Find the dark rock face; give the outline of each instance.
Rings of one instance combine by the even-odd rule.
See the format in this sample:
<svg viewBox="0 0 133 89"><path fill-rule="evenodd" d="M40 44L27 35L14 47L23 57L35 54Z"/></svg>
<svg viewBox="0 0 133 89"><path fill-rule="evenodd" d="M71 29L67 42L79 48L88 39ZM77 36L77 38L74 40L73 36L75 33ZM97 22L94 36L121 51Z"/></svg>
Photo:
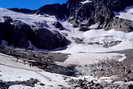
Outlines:
<svg viewBox="0 0 133 89"><path fill-rule="evenodd" d="M0 89L10 89L8 88L14 85L23 85L33 87L35 87L35 83L36 84L41 81L39 81L39 80L31 78L30 80L24 81L4 81L0 80Z"/></svg>
<svg viewBox="0 0 133 89"><path fill-rule="evenodd" d="M119 11L123 10L128 6L133 5L133 1L131 0L91 0L91 2L83 4L80 2L86 1L84 0L69 0L67 3L68 8L70 13L70 17L72 18L69 18L70 22L73 22L71 23L75 25L73 26L80 26L81 30L80 28L81 32L83 27L84 28L83 30L84 32L84 29L89 30L88 26L92 25L93 24L97 23L99 24L98 28L106 28L107 30L107 25L111 24L109 23L117 23L119 25L124 24L123 25L125 26L121 26L123 27L118 26L120 27L117 26L117 27L120 31L121 28L123 32L125 28L125 27L127 28L126 31L128 31L132 30L132 28L129 23L132 23L129 21L128 23L128 21L123 19L123 20L118 19L114 18L115 14L114 16L114 11ZM114 25L112 24L110 28L114 28L116 25L117 24ZM122 23L120 24L119 23L119 22ZM123 21L121 22L119 21ZM126 27L125 25L127 25Z"/></svg>
<svg viewBox="0 0 133 89"><path fill-rule="evenodd" d="M32 27L28 25L21 21L17 20L11 20L11 18L9 17L5 17L5 22L1 22L0 25L0 40L6 40L8 43L8 45L11 45L15 47L24 48L28 48L30 44L29 41L35 46L38 48L47 49L53 49L67 46L70 42L63 36L58 32L54 31L53 32L47 29L39 28L34 30L34 28L30 28Z"/></svg>
<svg viewBox="0 0 133 89"><path fill-rule="evenodd" d="M47 5L42 7L35 11L37 12L34 13L39 14L46 14L53 15L57 17L57 19L62 19L60 20L65 19L69 16L69 12L66 6L66 4L61 4L63 5L58 4L54 4L52 5Z"/></svg>
<svg viewBox="0 0 133 89"><path fill-rule="evenodd" d="M60 22L55 22L53 25L60 30L64 30L65 29Z"/></svg>
<svg viewBox="0 0 133 89"><path fill-rule="evenodd" d="M58 32L56 31L52 32L47 29L39 29L35 31L35 39L33 40L33 44L35 44L35 46L39 48L52 49L62 47L64 47L70 43L67 39Z"/></svg>
<svg viewBox="0 0 133 89"><path fill-rule="evenodd" d="M69 76L75 76L77 71L75 68L75 66L62 66L55 63L55 61L58 62L63 62L68 58L68 54L58 53L41 52L37 51L21 50L8 47L0 46L0 53L4 53L4 54L12 56L18 59L15 61L21 61L25 64L27 63L31 66L35 66L48 72L54 73L61 74Z"/></svg>

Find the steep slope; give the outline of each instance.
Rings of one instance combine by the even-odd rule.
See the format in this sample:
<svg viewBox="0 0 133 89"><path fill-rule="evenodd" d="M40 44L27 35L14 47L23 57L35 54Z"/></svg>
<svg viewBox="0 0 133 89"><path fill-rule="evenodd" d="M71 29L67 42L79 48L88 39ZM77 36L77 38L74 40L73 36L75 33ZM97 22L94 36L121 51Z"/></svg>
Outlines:
<svg viewBox="0 0 133 89"><path fill-rule="evenodd" d="M85 1L87 0L69 0L67 4L68 4L68 8L70 12L70 18L71 16L70 20L74 25L78 26L82 29L87 29L85 30L89 29L88 25L89 26L93 24L97 23L99 24L98 28L105 28L106 30L110 30L112 28L116 27L116 30L119 29L119 30L129 32L127 31L132 31L130 24L132 24L132 22L127 20L125 21L123 18L122 20L118 18L115 18L115 16L114 12L118 12L125 9L128 6L133 5L133 1L129 0L89 0L89 2L86 2ZM121 30L119 26L117 28L115 24L115 23L125 25L121 27ZM124 27L124 26L127 26L126 30ZM111 23L114 23L112 26ZM85 2L86 3L82 3L84 2ZM123 30L124 28L125 30Z"/></svg>
<svg viewBox="0 0 133 89"><path fill-rule="evenodd" d="M43 14L41 15L46 14L53 15L58 19L62 20L66 20L68 18L69 14L69 10L67 9L67 5L65 4L59 5L61 4L55 4L51 5L46 5L40 8L35 11L36 14Z"/></svg>
<svg viewBox="0 0 133 89"><path fill-rule="evenodd" d="M59 32L59 29L60 25L57 29L56 27L57 27L55 23L59 23L54 16L47 16L49 15L44 16L31 14L26 14L14 12L7 9L0 8L0 13L3 13L0 16L0 30L1 28L0 34L1 34L0 38L1 42L2 40L6 40L7 41L9 46L11 46L23 48L32 48L31 45L31 44L38 48L48 49L53 49L67 46L70 42Z"/></svg>
<svg viewBox="0 0 133 89"><path fill-rule="evenodd" d="M38 9L32 14L26 14L22 13L23 9L19 11L18 8L12 11L7 9L0 8L0 14L0 32L0 39L1 41L0 52L5 54L0 54L0 88L9 89L73 89L113 89L111 88L118 89L132 89L133 85L132 81L133 79L132 75L133 75L132 57L133 51L133 27L132 14L133 4L132 0L70 0L65 4L61 5L57 4L53 5L47 5ZM17 49L13 47L23 48L27 49Z"/></svg>

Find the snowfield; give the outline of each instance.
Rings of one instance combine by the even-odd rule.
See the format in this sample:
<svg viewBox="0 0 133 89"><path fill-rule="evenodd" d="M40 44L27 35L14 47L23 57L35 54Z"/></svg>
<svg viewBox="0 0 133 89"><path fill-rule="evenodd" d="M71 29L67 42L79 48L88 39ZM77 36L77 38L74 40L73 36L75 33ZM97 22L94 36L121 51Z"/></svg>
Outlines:
<svg viewBox="0 0 133 89"><path fill-rule="evenodd" d="M35 79L37 79L41 82L39 83L44 83L45 85L44 87L39 85L40 84L36 84L36 86L34 88L26 86L18 85L12 86L8 89L46 89L44 88L49 89L53 89L54 86L54 89L60 89L60 86L57 86L62 84L64 86L68 87L68 84L66 84L64 79L63 79L64 77L62 75L46 72L42 70L35 67L31 67L27 64L25 64L17 62L17 59L13 57L2 54L0 54L0 80L7 81L24 81L28 80L32 78Z"/></svg>
<svg viewBox="0 0 133 89"><path fill-rule="evenodd" d="M42 23L43 24L43 28L48 28L52 29L54 27L53 24L53 23L57 21L58 20L54 17L56 16L50 16L46 14L47 15L43 15L29 14L25 14L12 11L4 8L0 8L0 13L3 13L1 14L0 15L0 22L3 22L3 18L4 16L8 16L12 18L14 19L12 20L19 20L25 23L31 25L29 26L34 26L39 25L36 23L40 23L41 24ZM49 26L51 27L48 27Z"/></svg>

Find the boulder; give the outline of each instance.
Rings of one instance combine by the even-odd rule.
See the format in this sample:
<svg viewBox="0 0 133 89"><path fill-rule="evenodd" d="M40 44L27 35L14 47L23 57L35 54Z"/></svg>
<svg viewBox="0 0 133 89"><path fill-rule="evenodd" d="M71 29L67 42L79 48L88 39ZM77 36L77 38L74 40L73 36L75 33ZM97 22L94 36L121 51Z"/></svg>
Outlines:
<svg viewBox="0 0 133 89"><path fill-rule="evenodd" d="M51 31L47 29L39 29L35 31L35 39L32 41L35 46L39 48L52 49L63 47L67 46L70 42L63 36L58 32L56 31Z"/></svg>
<svg viewBox="0 0 133 89"><path fill-rule="evenodd" d="M117 17L115 17L111 20L110 20L108 24L104 27L106 29L104 30L114 29L118 31L129 32L133 31L133 21L119 18Z"/></svg>
<svg viewBox="0 0 133 89"><path fill-rule="evenodd" d="M64 30L65 29L60 22L55 22L53 25L60 30Z"/></svg>
<svg viewBox="0 0 133 89"><path fill-rule="evenodd" d="M61 34L57 31L50 31L49 29L41 28L34 27L36 28L34 28L27 24L19 20L15 20L11 21L7 20L5 22L1 22L0 25L0 41L5 40L7 41L9 46L12 46L20 48L29 48L30 44L30 42L35 46L38 48L52 50L50 49L54 49L62 47L65 47L71 42L69 41Z"/></svg>

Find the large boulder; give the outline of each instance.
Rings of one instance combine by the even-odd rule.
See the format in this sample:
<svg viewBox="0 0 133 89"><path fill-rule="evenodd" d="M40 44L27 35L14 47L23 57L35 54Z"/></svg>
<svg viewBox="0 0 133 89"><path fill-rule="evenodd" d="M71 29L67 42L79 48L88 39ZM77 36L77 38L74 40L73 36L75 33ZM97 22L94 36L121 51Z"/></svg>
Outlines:
<svg viewBox="0 0 133 89"><path fill-rule="evenodd" d="M31 14L35 13L36 10L32 10L24 8L10 8L8 9L16 12L18 12L27 14Z"/></svg>
<svg viewBox="0 0 133 89"><path fill-rule="evenodd" d="M11 23L13 24L8 23L5 21L4 23L0 23L0 40L6 40L8 43L8 45L13 45L14 47L27 48L28 48L29 44L28 40L31 40L29 39L30 35L29 35L32 31L32 29L26 24L20 21L16 21L18 20L15 21Z"/></svg>
<svg viewBox="0 0 133 89"><path fill-rule="evenodd" d="M68 3L69 1L68 6L71 13L70 12L70 17L72 18L69 18L72 23L72 20L77 21L75 22L79 25L77 26L81 26L82 29L82 26L86 25L86 27L96 23L99 23L100 27L103 27L100 25L106 24L106 22L107 22L114 17L114 15L113 11L109 10L111 9L109 8L103 3L99 1L100 2L93 0L91 0L93 1L88 3L82 4L83 0L77 0L79 1L73 0L69 0Z"/></svg>
<svg viewBox="0 0 133 89"><path fill-rule="evenodd" d="M53 49L67 46L70 42L61 34L57 31L52 30L52 31L48 29L42 28L32 27L29 25L19 20L9 20L12 19L8 17L7 19L7 16L4 22L0 22L0 41L5 40L8 42L8 45L21 48L29 48L29 47L31 43L38 48L45 49Z"/></svg>
<svg viewBox="0 0 133 89"><path fill-rule="evenodd" d="M133 31L133 21L120 18L116 17L115 17L110 21L109 22L105 27L104 26L105 30L111 29L114 29L118 31L130 32Z"/></svg>

